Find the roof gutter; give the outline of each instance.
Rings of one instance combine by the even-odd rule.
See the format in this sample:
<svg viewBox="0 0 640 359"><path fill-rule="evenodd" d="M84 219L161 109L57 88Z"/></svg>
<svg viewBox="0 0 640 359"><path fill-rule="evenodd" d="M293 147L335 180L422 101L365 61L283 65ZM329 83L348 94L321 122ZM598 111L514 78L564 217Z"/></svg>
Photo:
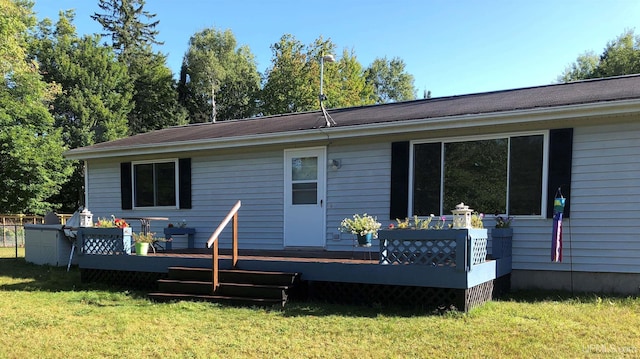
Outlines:
<svg viewBox="0 0 640 359"><path fill-rule="evenodd" d="M180 152L281 144L337 139L399 134L423 131L431 131L447 129L457 129L537 122L542 122L617 115L622 115L640 112L640 99L572 105L558 107L518 110L478 114L472 114L366 124L340 127L340 125L328 128L293 131L254 135L154 144L113 148L86 149L80 148L67 151L64 155L67 159L76 160Z"/></svg>

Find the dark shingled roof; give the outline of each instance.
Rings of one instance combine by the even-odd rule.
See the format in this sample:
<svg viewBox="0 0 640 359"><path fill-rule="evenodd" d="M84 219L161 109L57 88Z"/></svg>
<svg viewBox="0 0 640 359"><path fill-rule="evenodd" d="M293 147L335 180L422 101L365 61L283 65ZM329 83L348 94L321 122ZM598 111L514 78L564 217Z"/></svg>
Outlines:
<svg viewBox="0 0 640 359"><path fill-rule="evenodd" d="M632 75L618 77L491 92L368 106L328 110L331 116L337 124L331 127L342 127L420 119L439 118L452 116L496 113L508 111L546 108L640 98L640 75ZM289 132L314 129L325 126L325 121L320 111L307 112L229 121L172 127L74 150L70 152L126 147L134 145L148 145L235 137Z"/></svg>

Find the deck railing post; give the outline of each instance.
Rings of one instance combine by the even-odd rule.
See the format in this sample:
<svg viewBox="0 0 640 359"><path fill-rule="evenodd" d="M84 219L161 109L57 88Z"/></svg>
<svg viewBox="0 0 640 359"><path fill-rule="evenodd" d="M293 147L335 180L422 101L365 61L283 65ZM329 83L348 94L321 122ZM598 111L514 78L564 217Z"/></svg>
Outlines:
<svg viewBox="0 0 640 359"><path fill-rule="evenodd" d="M237 211L234 215L233 220L233 228L232 255L232 267L236 269L238 258L238 214Z"/></svg>
<svg viewBox="0 0 640 359"><path fill-rule="evenodd" d="M212 248L212 282L213 292L215 292L219 285L218 275L219 271L219 255L218 246L219 236L228 223L233 219L233 230L232 249L233 253L232 258L232 264L235 268L238 259L237 250L238 215L237 213L241 205L241 201L238 201L230 211L211 236L207 242L206 246Z"/></svg>
<svg viewBox="0 0 640 359"><path fill-rule="evenodd" d="M212 246L212 292L215 293L218 287L219 283L218 273L219 269L218 256L219 255L218 250L218 238L216 238Z"/></svg>

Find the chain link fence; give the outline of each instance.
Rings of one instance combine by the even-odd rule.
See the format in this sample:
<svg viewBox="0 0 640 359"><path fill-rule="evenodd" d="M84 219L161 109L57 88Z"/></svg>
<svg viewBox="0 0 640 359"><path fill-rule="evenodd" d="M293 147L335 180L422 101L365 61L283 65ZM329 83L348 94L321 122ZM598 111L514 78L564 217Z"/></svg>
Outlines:
<svg viewBox="0 0 640 359"><path fill-rule="evenodd" d="M46 224L46 218L52 217L58 223L64 224L71 215L69 214L63 214L51 213L44 217L35 215L22 215L24 214L13 215L9 214L5 215L0 214L0 227L1 233L0 244L0 248L15 248L17 257L18 248L24 248L25 244L25 234L24 225L29 224Z"/></svg>
<svg viewBox="0 0 640 359"><path fill-rule="evenodd" d="M24 247L25 237L24 224L40 224L44 223L44 217L29 215L0 215L0 227L2 231L1 236L0 247Z"/></svg>

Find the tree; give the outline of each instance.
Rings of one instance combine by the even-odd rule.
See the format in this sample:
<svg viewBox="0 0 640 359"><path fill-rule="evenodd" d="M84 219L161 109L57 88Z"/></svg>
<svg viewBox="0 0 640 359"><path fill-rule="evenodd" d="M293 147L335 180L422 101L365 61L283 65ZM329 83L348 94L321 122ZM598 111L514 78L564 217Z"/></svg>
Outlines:
<svg viewBox="0 0 640 359"><path fill-rule="evenodd" d="M284 35L279 42L271 46L273 52L272 65L267 71L265 84L262 94L262 108L265 114L279 114L315 110L319 109L320 79L320 59L327 54L334 54L336 47L330 40L324 40L321 36L310 45L305 46L291 35ZM349 51L345 49L336 63L325 63L323 74L323 92L326 98L323 103L326 108L332 108L358 106L372 104L373 87L366 83L364 76L364 71L353 50Z"/></svg>
<svg viewBox="0 0 640 359"><path fill-rule="evenodd" d="M64 141L69 148L76 148L123 137L128 134L128 115L132 108L132 88L126 66L117 59L112 47L100 44L100 37L95 35L79 38L72 23L74 16L73 11L60 12L60 17L54 28L49 20L45 20L40 23L40 34L34 46L33 53L47 82L61 85L63 92L54 99L51 111L55 119L56 128L62 129ZM81 162L75 161L73 175L54 199L63 204L63 210L73 212L83 201L84 174Z"/></svg>
<svg viewBox="0 0 640 359"><path fill-rule="evenodd" d="M133 107L128 116L130 134L136 134L166 127L185 123L186 114L183 108L179 105L176 84L170 69L166 66L166 56L152 51L152 45L159 45L163 43L155 39L159 32L155 28L159 22L151 20L157 15L144 10L145 0L99 0L99 6L105 13L91 15L92 19L100 23L112 40L112 45L118 55L118 59L126 65L129 76L133 85Z"/></svg>
<svg viewBox="0 0 640 359"><path fill-rule="evenodd" d="M60 130L55 128L53 118L47 110L47 106L53 95L58 92L58 86L48 86L40 77L37 64L29 59L28 52L29 31L34 29L35 21L30 2L20 1L0 0L0 11L2 18L0 29L0 76L2 80L0 87L0 179L0 207L3 212L42 214L55 207L55 203L50 203L46 199L58 191L61 185L71 173L70 164L63 159L62 153L65 149L63 144Z"/></svg>
<svg viewBox="0 0 640 359"><path fill-rule="evenodd" d="M587 52L579 56L575 62L566 67L564 71L558 78L558 82L566 82L586 79L607 77L640 73L640 36L636 36L633 30L627 30L614 40L609 42L600 56L595 55L593 52Z"/></svg>
<svg viewBox="0 0 640 359"><path fill-rule="evenodd" d="M270 46L273 54L271 67L266 72L266 82L262 91L262 111L267 115L305 111L318 108L319 82L319 69L316 65L317 61L309 62L305 46L291 35L286 33L277 43ZM311 74L312 70L318 74L318 87ZM329 70L327 65L327 75Z"/></svg>
<svg viewBox="0 0 640 359"><path fill-rule="evenodd" d="M558 82L567 82L590 78L593 77L598 66L599 60L598 56L591 52L587 52L577 57L577 61L566 67L564 73L558 77Z"/></svg>
<svg viewBox="0 0 640 359"><path fill-rule="evenodd" d="M102 14L95 13L91 18L100 23L107 33L101 35L111 36L112 42L112 46L124 59L128 60L129 56L135 56L139 49L150 48L153 44L163 44L155 39L159 32L154 28L158 25L159 21L151 21L156 15L144 10L145 0L99 0L98 6L106 13ZM143 17L152 22L143 22Z"/></svg>
<svg viewBox="0 0 640 359"><path fill-rule="evenodd" d="M329 78L335 83L326 83L327 89L327 97L326 106L330 108L339 108L368 105L373 104L372 98L373 98L374 89L372 85L366 82L362 65L358 62L354 50L348 51L344 49L336 68L337 78Z"/></svg>
<svg viewBox="0 0 640 359"><path fill-rule="evenodd" d="M173 78L173 74L166 64L166 56L159 53L149 53L144 56L133 57L128 68L128 73L133 83L133 109L128 113L129 133L133 134L142 133L171 126L187 124L187 113L183 106L178 102L177 84Z"/></svg>
<svg viewBox="0 0 640 359"><path fill-rule="evenodd" d="M413 84L414 80L414 76L405 72L405 65L404 61L396 57L389 61L386 57L375 59L365 72L367 83L371 84L374 88L374 95L373 99L376 104L384 103L411 100L415 99L416 90Z"/></svg>
<svg viewBox="0 0 640 359"><path fill-rule="evenodd" d="M184 57L179 86L181 103L188 109L191 123L252 117L257 114L256 98L260 85L260 77L254 57L247 46L238 47L235 38L230 30L220 31L213 28L209 28L195 34L190 38L188 50Z"/></svg>

